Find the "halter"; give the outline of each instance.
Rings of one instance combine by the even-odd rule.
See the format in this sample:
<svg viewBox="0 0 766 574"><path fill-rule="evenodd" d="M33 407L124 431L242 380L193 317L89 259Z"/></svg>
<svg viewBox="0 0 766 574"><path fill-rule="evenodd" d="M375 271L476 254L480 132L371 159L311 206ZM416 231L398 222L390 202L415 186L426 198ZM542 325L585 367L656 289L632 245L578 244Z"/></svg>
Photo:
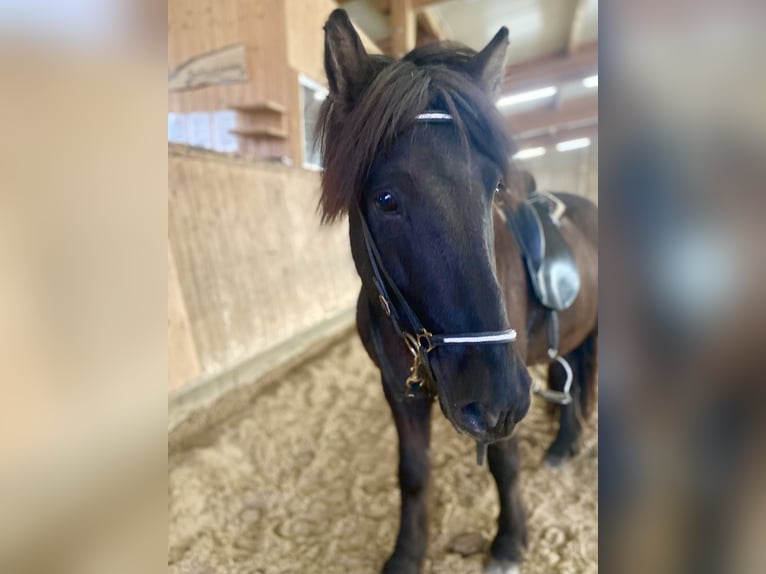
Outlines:
<svg viewBox="0 0 766 574"><path fill-rule="evenodd" d="M429 353L439 346L467 345L506 344L516 340L517 334L513 328L500 331L475 332L455 334L434 334L425 328L387 271L361 209L357 204L367 254L373 273L373 282L378 293L378 300L385 315L389 318L396 333L404 342L413 359L406 382L406 397L411 398L415 397L415 388L422 388L425 383L428 395L435 396L434 376L428 357ZM375 324L371 321L373 340L383 369L392 374ZM428 111L417 116L416 121L433 122L447 122L452 120L452 115L441 112Z"/></svg>

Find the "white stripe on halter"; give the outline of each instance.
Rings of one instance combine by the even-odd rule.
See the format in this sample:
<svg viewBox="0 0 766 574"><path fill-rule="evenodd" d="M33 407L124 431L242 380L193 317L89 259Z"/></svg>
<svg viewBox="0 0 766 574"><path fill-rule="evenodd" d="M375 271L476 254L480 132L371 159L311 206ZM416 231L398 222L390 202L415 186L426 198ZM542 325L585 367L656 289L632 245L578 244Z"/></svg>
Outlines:
<svg viewBox="0 0 766 574"><path fill-rule="evenodd" d="M432 111L428 111L418 115L416 118L417 121L449 121L453 119L451 115L447 113L441 112Z"/></svg>
<svg viewBox="0 0 766 574"><path fill-rule="evenodd" d="M445 336L442 341L446 344L459 344L464 343L468 344L473 343L500 342L512 342L516 340L517 334L514 329L509 329L501 333L479 336L463 336L449 337Z"/></svg>

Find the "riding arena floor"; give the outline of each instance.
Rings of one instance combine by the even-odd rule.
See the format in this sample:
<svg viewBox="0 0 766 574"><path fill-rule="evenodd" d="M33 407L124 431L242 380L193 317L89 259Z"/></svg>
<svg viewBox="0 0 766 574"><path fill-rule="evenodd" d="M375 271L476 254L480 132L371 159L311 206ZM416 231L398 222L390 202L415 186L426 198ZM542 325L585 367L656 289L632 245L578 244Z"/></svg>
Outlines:
<svg viewBox="0 0 766 574"><path fill-rule="evenodd" d="M399 519L396 433L380 384L379 375L354 334L341 339L320 355L291 370L280 382L263 390L238 414L171 449L169 457L169 573L177 574L377 574L393 547ZM586 423L580 455L556 469L542 465L545 450L553 439L558 425L549 408L537 398L519 429L522 464L521 487L527 511L529 542L522 574L589 574L597 572L597 486L598 464L597 413ZM474 443L454 430L436 406L433 416L429 497L429 545L424 574L481 574L498 511L497 492L487 467L477 467ZM475 552L465 557L453 551L455 539L472 540Z"/></svg>

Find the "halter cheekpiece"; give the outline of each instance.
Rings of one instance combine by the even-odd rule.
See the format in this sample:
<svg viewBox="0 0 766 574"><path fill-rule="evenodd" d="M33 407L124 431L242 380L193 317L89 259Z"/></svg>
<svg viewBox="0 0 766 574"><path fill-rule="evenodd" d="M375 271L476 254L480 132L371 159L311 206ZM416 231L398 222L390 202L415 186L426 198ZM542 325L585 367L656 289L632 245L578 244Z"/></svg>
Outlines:
<svg viewBox="0 0 766 574"><path fill-rule="evenodd" d="M361 209L357 204L368 259L373 272L373 282L378 293L378 300L385 315L389 318L396 333L404 342L413 359L406 382L406 396L410 398L415 397L415 390L421 388L425 385L427 393L432 396L436 394L433 375L428 356L438 346L464 345L509 344L517 339L517 331L511 328L500 331L463 333L459 334L434 334L425 328L392 279L386 269ZM387 360L375 322L371 321L373 339L383 370L392 377L390 365ZM448 113L436 111L427 111L415 117L418 122L447 122L452 120L452 116Z"/></svg>

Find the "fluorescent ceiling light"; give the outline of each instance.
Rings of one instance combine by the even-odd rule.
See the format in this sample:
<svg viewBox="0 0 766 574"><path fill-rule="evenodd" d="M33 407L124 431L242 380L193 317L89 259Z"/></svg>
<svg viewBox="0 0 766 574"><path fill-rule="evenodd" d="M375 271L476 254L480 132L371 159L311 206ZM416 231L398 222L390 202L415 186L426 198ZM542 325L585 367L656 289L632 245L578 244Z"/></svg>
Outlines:
<svg viewBox="0 0 766 574"><path fill-rule="evenodd" d="M316 101L320 101L320 102L325 100L328 94L326 91L322 90L315 90L313 94L313 99Z"/></svg>
<svg viewBox="0 0 766 574"><path fill-rule="evenodd" d="M536 147L530 148L523 149L512 156L516 159L525 159L542 156L546 153L546 149L543 147Z"/></svg>
<svg viewBox="0 0 766 574"><path fill-rule="evenodd" d="M593 88L598 87L598 75L595 75L584 78L582 81L582 83L585 87L589 88Z"/></svg>
<svg viewBox="0 0 766 574"><path fill-rule="evenodd" d="M558 92L557 88L553 86L543 88L519 93L503 97L496 101L496 105L500 107L514 105L519 103L526 102L553 96Z"/></svg>
<svg viewBox="0 0 766 574"><path fill-rule="evenodd" d="M573 150L588 147L591 143L591 139L586 137L584 138L580 138L569 140L563 141L556 144L557 151L561 152Z"/></svg>

